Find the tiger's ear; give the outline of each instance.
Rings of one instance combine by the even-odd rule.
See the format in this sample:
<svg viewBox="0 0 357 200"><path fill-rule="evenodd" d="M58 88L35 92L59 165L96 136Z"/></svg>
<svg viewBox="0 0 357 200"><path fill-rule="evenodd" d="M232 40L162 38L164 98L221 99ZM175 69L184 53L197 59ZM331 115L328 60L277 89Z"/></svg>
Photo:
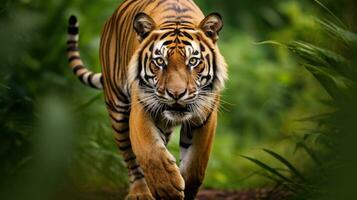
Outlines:
<svg viewBox="0 0 357 200"><path fill-rule="evenodd" d="M212 39L214 43L217 42L219 33L223 26L223 21L221 15L218 13L211 13L203 19L199 26L202 29L206 36Z"/></svg>
<svg viewBox="0 0 357 200"><path fill-rule="evenodd" d="M140 41L144 40L150 33L151 31L155 29L156 25L154 21L151 17L144 13L141 12L137 14L136 15L134 18L134 24L133 22L134 28L138 36L139 40Z"/></svg>

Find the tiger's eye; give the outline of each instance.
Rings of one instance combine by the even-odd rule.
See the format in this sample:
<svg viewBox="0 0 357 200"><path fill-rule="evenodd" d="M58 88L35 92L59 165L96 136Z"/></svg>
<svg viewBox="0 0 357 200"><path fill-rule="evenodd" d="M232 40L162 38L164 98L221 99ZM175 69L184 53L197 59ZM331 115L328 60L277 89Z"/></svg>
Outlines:
<svg viewBox="0 0 357 200"><path fill-rule="evenodd" d="M157 64L161 66L162 64L163 66L165 62L164 61L162 58L157 58L156 61Z"/></svg>
<svg viewBox="0 0 357 200"><path fill-rule="evenodd" d="M189 64L192 66L193 66L197 65L199 60L196 58L192 58L189 60Z"/></svg>

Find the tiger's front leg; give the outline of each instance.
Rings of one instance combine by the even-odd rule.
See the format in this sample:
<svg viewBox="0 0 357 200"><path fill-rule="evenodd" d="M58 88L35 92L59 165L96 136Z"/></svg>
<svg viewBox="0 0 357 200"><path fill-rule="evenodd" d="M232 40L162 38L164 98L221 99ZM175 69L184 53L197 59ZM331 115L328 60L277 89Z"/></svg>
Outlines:
<svg viewBox="0 0 357 200"><path fill-rule="evenodd" d="M197 126L185 124L182 126L180 138L180 170L183 177L185 181L185 200L191 200L195 199L195 197L203 181L204 177L211 151L216 129L217 121L217 111L213 111L203 124Z"/></svg>
<svg viewBox="0 0 357 200"><path fill-rule="evenodd" d="M130 136L133 150L140 165L144 172L145 178L152 194L156 199L181 200L184 198L184 181L176 164L175 158L167 151L164 142L160 136L160 132L149 115L144 109L140 102L139 103L134 93L132 96L132 108L129 122L130 126Z"/></svg>
<svg viewBox="0 0 357 200"><path fill-rule="evenodd" d="M126 96L121 96L121 100L117 100L115 104L112 102L107 102L107 106L112 125L114 132L115 139L118 147L121 152L128 169L129 174L130 186L129 192L125 199L126 200L154 200L150 192L144 177L143 171L137 161L133 151L131 147L131 143L129 135L129 125L130 107L130 103Z"/></svg>

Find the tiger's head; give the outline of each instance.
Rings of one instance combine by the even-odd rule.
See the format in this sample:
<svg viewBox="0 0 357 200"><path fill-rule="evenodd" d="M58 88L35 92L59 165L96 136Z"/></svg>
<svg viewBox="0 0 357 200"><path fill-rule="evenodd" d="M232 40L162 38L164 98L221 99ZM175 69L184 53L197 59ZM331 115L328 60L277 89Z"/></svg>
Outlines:
<svg viewBox="0 0 357 200"><path fill-rule="evenodd" d="M217 106L217 99L227 77L227 72L225 60L220 53L217 45L218 35L223 26L222 18L219 14L213 13L204 18L198 26L185 21L175 22L170 22L164 25L158 26L151 17L143 13L138 13L134 20L134 28L140 42L140 46L132 58L129 67L129 83L137 83L139 88L139 100L147 110L153 116L161 115L169 121L175 123L183 122L194 118L202 122Z"/></svg>

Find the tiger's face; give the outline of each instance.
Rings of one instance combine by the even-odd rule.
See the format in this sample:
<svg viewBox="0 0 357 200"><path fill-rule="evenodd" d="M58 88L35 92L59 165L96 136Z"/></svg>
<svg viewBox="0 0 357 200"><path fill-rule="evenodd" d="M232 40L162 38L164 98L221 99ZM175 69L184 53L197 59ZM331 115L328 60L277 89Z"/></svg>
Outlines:
<svg viewBox="0 0 357 200"><path fill-rule="evenodd" d="M226 65L216 45L219 30L222 28L222 22L220 16L215 14L205 18L199 27L193 28L184 24L168 24L167 26L156 28L152 19L148 16L144 14L139 14L134 22L134 27L138 34L141 44L139 49L133 62L135 66L130 66L131 71L129 75L138 81L140 88L139 100L149 112L155 117L162 114L169 121L175 123L180 123L195 118L200 122L204 120L209 113L214 109L219 92L223 87L224 80L226 79Z"/></svg>

